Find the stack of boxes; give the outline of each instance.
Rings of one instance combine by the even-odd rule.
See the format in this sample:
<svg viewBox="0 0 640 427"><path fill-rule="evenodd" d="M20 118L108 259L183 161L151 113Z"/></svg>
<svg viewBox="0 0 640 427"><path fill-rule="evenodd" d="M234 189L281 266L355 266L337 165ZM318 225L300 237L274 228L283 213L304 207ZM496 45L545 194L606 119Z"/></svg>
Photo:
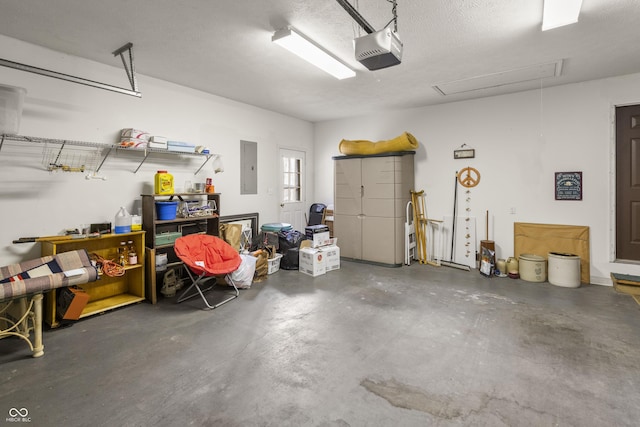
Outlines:
<svg viewBox="0 0 640 427"><path fill-rule="evenodd" d="M315 225L304 228L307 239L302 242L299 251L299 271L305 274L315 277L340 268L340 251L335 239L330 238L329 228L325 225Z"/></svg>

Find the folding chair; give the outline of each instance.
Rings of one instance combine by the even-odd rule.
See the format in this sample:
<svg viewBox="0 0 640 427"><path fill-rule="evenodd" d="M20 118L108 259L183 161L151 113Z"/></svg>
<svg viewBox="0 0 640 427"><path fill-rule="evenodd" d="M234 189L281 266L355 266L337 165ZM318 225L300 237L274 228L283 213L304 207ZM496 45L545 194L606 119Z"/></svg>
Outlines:
<svg viewBox="0 0 640 427"><path fill-rule="evenodd" d="M321 203L315 203L310 206L308 224L309 226L322 224L323 214L324 216L324 210L326 209L326 205Z"/></svg>
<svg viewBox="0 0 640 427"><path fill-rule="evenodd" d="M223 240L215 236L203 234L191 234L177 239L174 245L175 253L184 264L186 270L192 282L182 293L178 298L178 303L199 295L209 309L214 309L238 297L239 293L230 273L238 269L241 263L241 258L239 254L233 247ZM221 275L226 275L227 280L234 288L235 294L214 305L210 304L203 293L213 288L213 285L203 289L204 282Z"/></svg>

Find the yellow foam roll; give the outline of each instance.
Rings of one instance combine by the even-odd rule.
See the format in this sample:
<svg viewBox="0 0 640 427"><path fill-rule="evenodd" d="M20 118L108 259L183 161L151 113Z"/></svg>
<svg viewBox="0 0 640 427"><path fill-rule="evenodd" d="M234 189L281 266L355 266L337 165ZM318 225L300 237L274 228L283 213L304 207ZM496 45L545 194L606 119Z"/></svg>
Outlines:
<svg viewBox="0 0 640 427"><path fill-rule="evenodd" d="M416 150L420 144L413 135L405 131L403 134L393 139L374 142L367 140L342 140L339 145L339 150L342 154L349 155L361 155L376 154L400 151L409 151Z"/></svg>

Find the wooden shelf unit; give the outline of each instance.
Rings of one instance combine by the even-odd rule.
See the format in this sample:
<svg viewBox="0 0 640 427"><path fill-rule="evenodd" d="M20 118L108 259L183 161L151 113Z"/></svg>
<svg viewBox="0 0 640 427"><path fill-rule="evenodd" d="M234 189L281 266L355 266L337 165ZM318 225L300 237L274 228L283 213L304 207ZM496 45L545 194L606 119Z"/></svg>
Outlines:
<svg viewBox="0 0 640 427"><path fill-rule="evenodd" d="M113 309L145 300L145 278L144 271L145 259L144 242L145 230L121 234L106 234L99 237L55 241L45 241L41 243L41 250L43 256L56 254L69 251L84 249L90 254L94 253L106 259L115 259L118 246L121 241L133 241L137 251L138 261L137 265L129 265L125 267L125 275L118 277L110 277L101 273L97 281L87 283L81 286L89 295L89 301L82 312L81 318L101 313ZM53 289L45 295L44 321L54 328L59 326L60 322L56 315L57 290Z"/></svg>
<svg viewBox="0 0 640 427"><path fill-rule="evenodd" d="M219 236L220 193L176 193L172 195L142 194L142 213L143 229L146 233L145 240L147 299L153 304L157 303L159 289L158 285L162 283L162 275L170 269L181 268L183 264L175 254L172 244L155 245L155 236L164 231L171 231L180 232L184 235L198 233ZM212 216L192 217L184 218L180 217L170 220L157 220L155 201L194 201L208 201L212 206L214 211ZM167 269L162 271L156 271L156 255L166 253L168 260Z"/></svg>

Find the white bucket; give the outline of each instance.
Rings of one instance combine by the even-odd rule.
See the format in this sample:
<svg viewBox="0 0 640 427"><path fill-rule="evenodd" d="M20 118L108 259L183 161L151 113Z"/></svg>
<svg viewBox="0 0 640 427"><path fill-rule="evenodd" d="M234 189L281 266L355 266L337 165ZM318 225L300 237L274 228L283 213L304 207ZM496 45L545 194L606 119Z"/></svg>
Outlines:
<svg viewBox="0 0 640 427"><path fill-rule="evenodd" d="M532 254L523 254L519 256L519 274L521 279L532 282L544 282L546 279L546 261L544 257Z"/></svg>
<svg viewBox="0 0 640 427"><path fill-rule="evenodd" d="M548 277L551 284L558 286L573 288L579 287L581 282L580 277L580 257L574 254L570 254L550 252L548 255Z"/></svg>
<svg viewBox="0 0 640 427"><path fill-rule="evenodd" d="M27 91L23 88L4 85L0 85L0 134L18 134L21 120L24 98Z"/></svg>

